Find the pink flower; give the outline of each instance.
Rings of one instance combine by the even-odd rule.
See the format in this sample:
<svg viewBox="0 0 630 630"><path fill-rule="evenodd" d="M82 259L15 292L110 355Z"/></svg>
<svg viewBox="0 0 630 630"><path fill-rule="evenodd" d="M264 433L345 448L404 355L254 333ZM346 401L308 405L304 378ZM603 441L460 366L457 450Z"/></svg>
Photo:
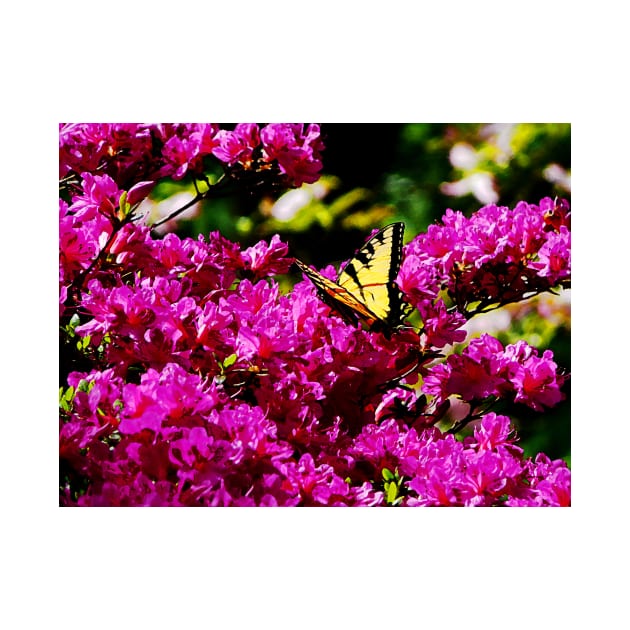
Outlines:
<svg viewBox="0 0 630 630"><path fill-rule="evenodd" d="M538 270L538 274L542 277L548 278L551 283L555 284L563 280L570 278L571 264L571 235L566 226L562 225L558 232L549 232L548 240L541 248L539 252L539 262L534 264Z"/></svg>
<svg viewBox="0 0 630 630"><path fill-rule="evenodd" d="M532 356L519 365L519 363L509 367L509 377L516 392L515 401L524 403L536 410L541 411L546 407L551 408L565 398L560 389L564 381L563 377L558 374L557 365L552 359L553 354L547 349L542 357Z"/></svg>
<svg viewBox="0 0 630 630"><path fill-rule="evenodd" d="M82 183L83 195L73 197L72 211L77 218L87 221L96 217L97 213L109 218L115 218L122 191L118 189L116 184L112 178L106 175L102 176L94 176L89 173L83 173L83 179Z"/></svg>
<svg viewBox="0 0 630 630"><path fill-rule="evenodd" d="M466 337L466 331L462 329L466 322L465 317L457 312L448 312L443 300L439 299L434 302L427 300L422 302L417 305L418 310L422 318L422 333L425 338L425 343L426 347L442 348L447 345L453 344L457 342L462 342Z"/></svg>
<svg viewBox="0 0 630 630"><path fill-rule="evenodd" d="M173 136L165 144L162 153L167 164L172 165L173 169L171 175L174 180L179 180L185 175L189 168L190 164L197 156L198 148L198 144L187 139Z"/></svg>
<svg viewBox="0 0 630 630"><path fill-rule="evenodd" d="M287 477L286 484L290 484L291 490L299 494L303 505L345 506L350 499L350 487L345 481L335 474L332 467L324 464L316 466L311 454L304 454L297 464L285 464L281 466L281 470Z"/></svg>
<svg viewBox="0 0 630 630"><path fill-rule="evenodd" d="M254 150L260 142L259 131L258 125L254 123L240 123L235 126L234 131L220 130L216 136L217 145L212 149L212 153L220 160L230 165L238 162L242 164L248 164L252 159Z"/></svg>
<svg viewBox="0 0 630 630"><path fill-rule="evenodd" d="M472 443L476 444L476 448L480 451L492 450L501 447L508 446L513 449L518 447L513 447L514 437L508 416L501 416L494 413L487 413L481 420L479 424L475 427L473 436Z"/></svg>
<svg viewBox="0 0 630 630"><path fill-rule="evenodd" d="M303 124L279 124L273 123L265 126L261 131L260 136L263 147L263 155L267 161L277 160L281 171L286 174L296 187L304 183L312 183L318 180L322 165L320 152L324 147L320 134L320 127L315 124L310 124L304 132Z"/></svg>
<svg viewBox="0 0 630 630"><path fill-rule="evenodd" d="M287 273L292 263L292 259L286 257L288 250L287 244L280 241L280 236L274 235L268 245L265 241L261 241L254 246L247 249L242 253L245 269L250 270L257 279L279 273Z"/></svg>

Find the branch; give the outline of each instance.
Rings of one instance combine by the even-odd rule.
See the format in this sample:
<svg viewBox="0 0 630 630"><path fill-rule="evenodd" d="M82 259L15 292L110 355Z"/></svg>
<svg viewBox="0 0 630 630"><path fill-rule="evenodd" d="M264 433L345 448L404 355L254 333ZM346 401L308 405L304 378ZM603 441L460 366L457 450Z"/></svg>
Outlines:
<svg viewBox="0 0 630 630"><path fill-rule="evenodd" d="M224 192L226 185L229 181L223 173L214 185L208 184L208 189L205 193L200 192L197 186L197 180L193 177L193 184L197 193L194 198L164 218L151 225L152 230L173 219L195 204L209 198L215 198Z"/></svg>
<svg viewBox="0 0 630 630"><path fill-rule="evenodd" d="M445 432L448 434L454 434L458 432L471 422L482 418L496 402L496 398L490 398L486 403L484 408L481 403L477 406L471 405L471 411L461 420L455 423L450 429Z"/></svg>

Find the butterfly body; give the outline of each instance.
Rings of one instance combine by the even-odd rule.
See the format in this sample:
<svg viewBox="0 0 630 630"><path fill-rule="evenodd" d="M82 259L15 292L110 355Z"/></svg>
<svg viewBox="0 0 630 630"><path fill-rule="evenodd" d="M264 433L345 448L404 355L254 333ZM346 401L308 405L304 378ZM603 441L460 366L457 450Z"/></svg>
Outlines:
<svg viewBox="0 0 630 630"><path fill-rule="evenodd" d="M341 268L336 283L296 259L296 264L316 286L322 299L332 308L338 312L346 322L356 325L360 319L371 330L380 330L386 333L401 326L411 307L404 302L402 294L396 283L396 279L402 259L402 249L404 229L404 223L394 223L383 228L372 237L365 244L346 265Z"/></svg>

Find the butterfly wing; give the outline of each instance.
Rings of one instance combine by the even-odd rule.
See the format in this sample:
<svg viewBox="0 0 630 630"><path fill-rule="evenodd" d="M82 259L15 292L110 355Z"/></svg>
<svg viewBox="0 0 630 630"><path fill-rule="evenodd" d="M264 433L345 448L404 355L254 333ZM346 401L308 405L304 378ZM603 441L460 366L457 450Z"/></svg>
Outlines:
<svg viewBox="0 0 630 630"><path fill-rule="evenodd" d="M362 319L370 329L387 331L400 326L411 308L404 302L402 294L395 282L401 264L404 227L404 223L394 223L384 228L374 235L341 270L336 283L296 260L298 266L316 286L323 300L338 312L347 322L357 324L357 318Z"/></svg>
<svg viewBox="0 0 630 630"><path fill-rule="evenodd" d="M395 223L385 227L374 235L341 270L337 282L343 288L363 304L365 308L371 312L384 328L393 328L399 326L411 309L403 300L403 296L395 282L401 265L404 228L404 223Z"/></svg>
<svg viewBox="0 0 630 630"><path fill-rule="evenodd" d="M317 288L320 296L325 303L338 312L347 323L357 325L357 318L362 318L370 328L378 319L367 307L345 289L313 269L308 267L296 258L295 263L312 282Z"/></svg>

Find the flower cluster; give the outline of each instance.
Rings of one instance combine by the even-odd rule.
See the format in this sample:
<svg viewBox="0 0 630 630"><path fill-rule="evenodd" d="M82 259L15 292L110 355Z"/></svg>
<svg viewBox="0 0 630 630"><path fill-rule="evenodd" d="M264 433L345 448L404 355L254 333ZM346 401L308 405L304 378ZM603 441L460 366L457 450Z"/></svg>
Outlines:
<svg viewBox="0 0 630 630"><path fill-rule="evenodd" d="M451 300L456 304L458 312L468 317L497 306L521 300L525 296L544 292L558 286L568 286L570 279L570 214L567 201L544 198L539 205L521 202L512 209L494 205L485 206L468 218L459 212L447 210L440 225L430 225L426 234L419 236L407 246L399 278L401 288L418 308L434 309L433 303L442 289L446 289Z"/></svg>
<svg viewBox="0 0 630 630"><path fill-rule="evenodd" d="M437 428L426 429L420 434L391 420L386 421L379 425L367 425L349 452L363 463L362 469L376 476L386 470L396 470L404 483L400 485L404 491L399 504L411 506L435 506L546 505L566 506L570 504L570 477L568 469L560 461L552 462L542 454L535 462L523 458L522 450L516 445L509 418L490 413L481 419L472 436L458 442L453 435L444 435Z"/></svg>
<svg viewBox="0 0 630 630"><path fill-rule="evenodd" d="M465 315L438 299L439 284L454 279L455 262L422 235L408 246L399 283L424 320L420 333L404 329L389 337L349 325L320 301L311 282L303 279L283 296L274 275L287 273L292 262L287 245L277 237L244 249L215 232L193 239L170 234L156 239L148 228L129 220L122 200L130 198L139 183L158 176L181 177L181 166L196 168L195 159L209 152L231 167L259 160L273 161L293 182L315 177L319 141L316 126L286 125L239 125L230 131L209 125L87 125L62 128L63 170L82 173L80 186L70 203L60 201L60 315L71 366L60 396L61 504L87 506L336 506L425 505L569 505L571 476L565 464L540 454L532 460L523 455L508 417L489 412L479 418L472 433L461 440L439 428L452 395L471 402L495 395L539 409L558 403L563 380L551 356L521 342L505 348L489 335L471 341L462 353L433 364L437 350L464 338ZM569 277L562 243L566 220L541 222L541 234L531 236L538 249L522 256L539 277L561 282ZM485 270L503 261L506 247L486 250ZM458 250L459 264L476 264L466 248ZM424 377L422 392L400 384L414 383L420 371ZM537 208L542 217L547 211L545 200Z"/></svg>
<svg viewBox="0 0 630 630"><path fill-rule="evenodd" d="M450 395L458 396L468 402L477 402L493 396L520 402L538 411L554 406L564 398L561 389L565 379L559 372L551 352L547 349L540 358L536 350L523 341L503 347L497 339L487 334L483 334L478 338L472 340L461 354L452 354L442 363L430 367L424 379L423 392L433 395L440 401L446 400Z"/></svg>
<svg viewBox="0 0 630 630"><path fill-rule="evenodd" d="M269 163L276 161L281 172L287 176L296 186L317 181L322 165L319 153L323 148L318 125L310 124L305 131L302 124L269 124L260 130L257 124L237 124L232 131L220 130L216 136L217 146L212 152L215 156L229 165L238 164L246 168L255 160L256 152L260 147L262 162Z"/></svg>
<svg viewBox="0 0 630 630"><path fill-rule="evenodd" d="M283 184L290 186L299 186L304 182L312 183L318 179L322 166L320 150L324 149L318 124L311 124L306 128L301 124L272 123L261 128L256 124L237 124L233 130L221 129L218 124L94 124L60 124L60 178L82 173L107 174L123 189L127 190L143 182L146 193L151 189L148 184L167 176L177 180L189 173L201 175L204 169L204 158L213 157L227 168L237 164L241 168L262 176L267 169L275 166L284 176Z"/></svg>

